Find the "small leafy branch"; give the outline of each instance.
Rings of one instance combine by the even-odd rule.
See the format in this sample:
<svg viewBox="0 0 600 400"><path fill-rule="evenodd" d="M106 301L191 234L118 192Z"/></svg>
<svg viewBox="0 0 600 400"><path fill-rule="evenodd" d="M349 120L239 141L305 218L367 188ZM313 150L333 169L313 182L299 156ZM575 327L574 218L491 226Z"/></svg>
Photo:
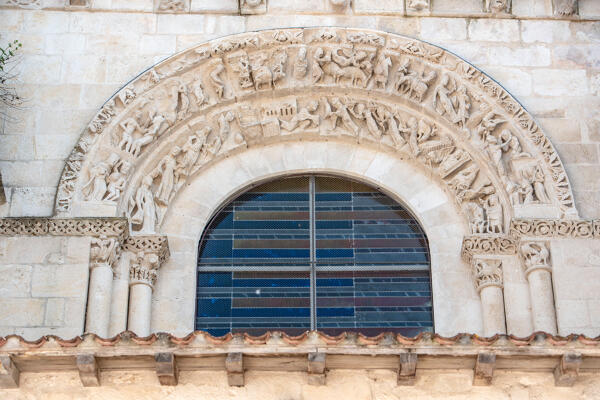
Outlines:
<svg viewBox="0 0 600 400"><path fill-rule="evenodd" d="M23 100L17 93L15 88L11 86L10 82L17 76L13 71L16 65L17 58L17 52L23 45L17 40L12 41L4 48L0 47L0 108L16 108L22 104ZM3 111L0 111L0 117L6 117Z"/></svg>

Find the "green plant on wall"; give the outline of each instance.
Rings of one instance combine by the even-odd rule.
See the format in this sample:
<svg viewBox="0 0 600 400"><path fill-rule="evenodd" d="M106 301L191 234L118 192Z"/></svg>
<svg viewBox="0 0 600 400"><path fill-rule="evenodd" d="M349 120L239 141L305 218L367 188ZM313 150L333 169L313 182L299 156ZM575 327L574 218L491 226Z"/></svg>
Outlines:
<svg viewBox="0 0 600 400"><path fill-rule="evenodd" d="M16 77L15 69L17 58L16 58L18 50L23 46L18 40L14 40L4 47L0 47L0 117L6 117L7 109L16 107L22 104L23 99L18 95L16 89L11 84L12 80Z"/></svg>

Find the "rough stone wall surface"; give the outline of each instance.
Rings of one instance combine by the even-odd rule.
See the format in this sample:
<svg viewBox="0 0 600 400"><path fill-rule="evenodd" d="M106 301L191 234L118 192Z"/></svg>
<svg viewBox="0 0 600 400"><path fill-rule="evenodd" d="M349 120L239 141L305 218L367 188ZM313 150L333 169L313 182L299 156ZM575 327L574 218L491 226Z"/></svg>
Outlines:
<svg viewBox="0 0 600 400"><path fill-rule="evenodd" d="M193 0L181 13L164 12L154 6L152 0L96 0L83 6L66 6L63 0L32 2L31 9L18 8L12 0L1 0L0 5L0 43L18 39L23 43L18 90L28 100L23 110L11 113L14 118L0 126L0 164L8 202L0 207L0 216L46 216L52 214L56 186L66 158L83 129L108 97L125 83L150 66L166 57L200 42L224 35L267 28L301 26L340 26L378 29L413 36L447 48L482 69L511 91L533 114L554 143L568 171L581 217L600 217L600 161L598 151L600 139L600 21L600 7L596 0L579 0L579 15L561 20L552 16L551 2L538 0L514 1L510 18L500 15L493 19L483 12L483 2L433 1L432 10L406 16L404 1L353 1L350 6L335 6L328 0L293 1L287 0L272 0L257 14L241 14L236 1Z"/></svg>
<svg viewBox="0 0 600 400"><path fill-rule="evenodd" d="M525 373L497 371L494 375L494 384L488 387L471 386L473 371L442 372L434 370L418 372L415 386L396 386L397 375L391 371L374 370L370 371L341 370L328 373L326 386L308 386L306 374L298 373L246 372L245 387L228 387L226 372L181 372L178 386L170 387L160 386L154 372L131 373L122 371L102 372L101 387L82 387L78 374L69 372L51 374L35 373L22 373L20 390L0 390L0 397L6 400L29 398L55 398L66 399L95 398L128 399L132 398L159 399L169 398L188 399L208 398L213 399L299 399L318 399L341 398L349 400L440 399L466 399L470 398L501 399L592 400L600 397L600 384L596 374L581 373L574 387L564 388L554 386L552 373Z"/></svg>
<svg viewBox="0 0 600 400"><path fill-rule="evenodd" d="M44 335L52 334L63 337L73 337L82 333L86 306L89 256L89 237L0 237L0 337L16 333L32 341Z"/></svg>

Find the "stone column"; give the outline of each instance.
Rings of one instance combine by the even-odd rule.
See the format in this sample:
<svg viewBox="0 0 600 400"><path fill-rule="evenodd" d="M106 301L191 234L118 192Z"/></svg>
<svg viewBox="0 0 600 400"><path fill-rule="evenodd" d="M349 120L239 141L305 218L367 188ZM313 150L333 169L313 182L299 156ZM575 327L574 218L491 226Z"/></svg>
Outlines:
<svg viewBox="0 0 600 400"><path fill-rule="evenodd" d="M140 236L128 238L123 249L132 252L129 270L129 298L128 321L127 329L133 332L139 336L148 336L151 332L150 324L151 320L152 292L158 276L158 270L169 254L167 239L163 236Z"/></svg>
<svg viewBox="0 0 600 400"><path fill-rule="evenodd" d="M110 320L108 333L111 338L127 329L128 308L129 296L129 274L130 264L133 254L127 251L123 251L119 260L114 267L114 278L112 284L112 294Z"/></svg>
<svg viewBox="0 0 600 400"><path fill-rule="evenodd" d="M506 334L506 327L504 303L503 290L503 279L502 264L501 260L495 259L489 259L473 258L472 262L476 288L480 295L482 304L484 331L484 336L488 337L497 334Z"/></svg>
<svg viewBox="0 0 600 400"><path fill-rule="evenodd" d="M102 337L107 337L110 317L113 273L112 266L115 262L119 253L119 239L102 236L99 238L93 238L91 242L90 255L90 275L88 293L88 299L86 317L86 332L94 333Z"/></svg>
<svg viewBox="0 0 600 400"><path fill-rule="evenodd" d="M520 247L520 253L528 282L530 291L534 331L541 331L552 334L557 334L557 327L551 273L551 267L549 261L550 253L545 242L523 242Z"/></svg>
<svg viewBox="0 0 600 400"><path fill-rule="evenodd" d="M130 288L129 305L128 328L139 336L148 336L150 332L151 309L152 293L158 274L159 263L158 256L153 253L147 253L141 252L136 255L136 259L132 263L130 270Z"/></svg>

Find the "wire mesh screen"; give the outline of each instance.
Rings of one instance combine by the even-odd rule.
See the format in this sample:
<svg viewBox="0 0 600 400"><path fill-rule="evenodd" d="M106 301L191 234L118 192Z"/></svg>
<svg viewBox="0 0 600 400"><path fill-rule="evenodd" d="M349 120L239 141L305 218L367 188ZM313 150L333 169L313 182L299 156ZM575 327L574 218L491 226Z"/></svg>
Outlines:
<svg viewBox="0 0 600 400"><path fill-rule="evenodd" d="M346 331L358 331L368 335L391 331L411 336L423 331L433 331L433 324L427 239L418 223L406 209L392 199L372 187L348 180L321 176L314 178L314 191L309 183L310 177L295 177L270 182L247 191L225 206L209 225L199 245L196 327L217 336L230 332L245 332L256 335L271 330L281 330L291 334L298 334L311 328L311 313L316 316L316 328L330 334L336 334ZM315 276L314 301L311 305L311 269ZM315 250L311 254L311 234ZM312 207L315 211L313 222L310 211Z"/></svg>

